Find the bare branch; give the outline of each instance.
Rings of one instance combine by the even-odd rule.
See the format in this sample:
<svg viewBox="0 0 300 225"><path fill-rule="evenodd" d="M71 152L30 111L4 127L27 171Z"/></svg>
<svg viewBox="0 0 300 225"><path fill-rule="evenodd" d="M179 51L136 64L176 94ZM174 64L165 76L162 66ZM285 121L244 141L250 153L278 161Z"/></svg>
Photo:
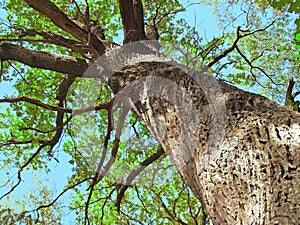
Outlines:
<svg viewBox="0 0 300 225"><path fill-rule="evenodd" d="M33 104L37 106L39 106L48 110L62 112L72 113L72 109L58 107L52 106L49 105L34 99L24 96L19 96L21 97L12 98L0 99L0 103L4 102L11 103L16 102L20 102L22 101L27 102Z"/></svg>
<svg viewBox="0 0 300 225"><path fill-rule="evenodd" d="M32 154L26 162L26 163L22 165L18 171L17 176L18 180L16 184L12 186L10 190L1 196L0 199L1 200L6 196L7 196L12 193L15 190L16 186L17 188L21 182L22 179L21 174L24 169L31 163L33 159L35 159L38 154L39 154L42 149L49 145L48 143L45 143L41 145L37 150L37 151Z"/></svg>
<svg viewBox="0 0 300 225"><path fill-rule="evenodd" d="M236 38L230 47L217 56L210 62L205 66L209 68L211 67L223 58L225 57L231 52L235 49L235 47L240 39L241 37L239 31L240 33L240 28L242 27L238 26L237 29L236 34Z"/></svg>
<svg viewBox="0 0 300 225"><path fill-rule="evenodd" d="M237 45L235 47L237 51L242 57L250 67L250 71L253 77L257 77L256 76L253 72L253 69L256 69L260 71L266 76L268 77L273 84L278 85L280 85L275 82L274 82L270 75L269 75L261 68L257 66L255 66L251 63L255 60L251 60L251 61L247 59L247 58L240 50Z"/></svg>
<svg viewBox="0 0 300 225"><path fill-rule="evenodd" d="M173 221L175 221L180 224L185 225L189 225L183 221L179 218L173 215L171 211L168 208L159 194L158 194L153 190L151 190L155 195L158 199L161 204L162 207L169 217L166 217L172 220Z"/></svg>
<svg viewBox="0 0 300 225"><path fill-rule="evenodd" d="M242 31L240 26L237 27L236 33L236 37L234 41L230 47L222 52L222 53L215 57L214 58L212 61L207 64L206 63L206 67L210 68L211 67L221 60L221 59L225 57L236 48L237 44L239 41L241 39L248 36L255 34L255 33L264 31L270 27L276 22L274 21L271 22L271 23L263 28L257 29L251 32L248 32L244 34L242 34L240 33L244 31Z"/></svg>
<svg viewBox="0 0 300 225"><path fill-rule="evenodd" d="M54 200L47 204L46 205L42 205L31 211L27 211L27 212L38 211L43 208L46 208L51 206L64 194L68 191L81 184L93 178L86 178L68 187L61 192Z"/></svg>
<svg viewBox="0 0 300 225"><path fill-rule="evenodd" d="M120 207L121 201L126 191L134 179L149 165L155 161L159 158L164 154L164 151L161 146L157 151L142 162L141 162L139 166L133 170L131 172L126 179L125 184L122 184L117 187L118 195L117 194L117 199L115 205L116 206L118 211L120 211Z"/></svg>

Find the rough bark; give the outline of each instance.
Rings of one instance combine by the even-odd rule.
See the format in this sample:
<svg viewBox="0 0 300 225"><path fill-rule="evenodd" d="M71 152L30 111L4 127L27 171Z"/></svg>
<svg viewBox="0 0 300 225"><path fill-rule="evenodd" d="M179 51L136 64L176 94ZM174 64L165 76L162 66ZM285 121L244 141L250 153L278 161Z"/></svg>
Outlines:
<svg viewBox="0 0 300 225"><path fill-rule="evenodd" d="M134 15L133 3L132 0L119 0L119 6L122 19L123 28L124 32L124 43L135 42L133 41L138 41L139 36L137 27L136 26Z"/></svg>
<svg viewBox="0 0 300 225"><path fill-rule="evenodd" d="M139 0L119 0L119 6L122 19L123 28L124 32L124 44L132 42L146 39L146 37L144 29L144 16L142 2Z"/></svg>
<svg viewBox="0 0 300 225"><path fill-rule="evenodd" d="M0 59L4 61L9 60L17 61L29 66L37 68L45 69L67 74L70 74L74 76L81 76L85 72L88 67L87 62L83 59L79 59L74 57L68 56L63 56L51 53L44 52L32 50L13 44L4 43L0 45Z"/></svg>
<svg viewBox="0 0 300 225"><path fill-rule="evenodd" d="M299 189L300 177L300 114L280 106L262 96L240 90L222 82L217 82L221 92L215 92L215 102L208 96L215 87L215 82L211 76L199 75L199 81L193 80L186 70L170 64L149 62L129 66L118 72L110 79L110 83L115 92L130 98L134 109L145 121L149 129L158 139L169 156L184 180L205 207L214 224L299 224L300 218L300 193ZM223 102L225 107L219 107ZM226 119L219 118L225 115ZM184 92L180 87L184 87Z"/></svg>

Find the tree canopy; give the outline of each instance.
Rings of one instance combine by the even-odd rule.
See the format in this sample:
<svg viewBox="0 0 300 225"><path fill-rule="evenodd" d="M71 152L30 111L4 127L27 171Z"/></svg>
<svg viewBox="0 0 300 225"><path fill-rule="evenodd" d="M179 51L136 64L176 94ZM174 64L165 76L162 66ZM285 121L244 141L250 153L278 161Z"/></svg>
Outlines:
<svg viewBox="0 0 300 225"><path fill-rule="evenodd" d="M6 224L65 224L70 221L75 224L210 224L209 218L198 200L182 180L157 140L150 134L141 118L134 112L124 114L122 110L113 110L115 97L110 84L85 74L92 62L113 49L135 41L152 39L144 26L157 29L161 50L166 57L171 57L178 62L198 71L206 67L215 78L265 96L280 104L299 111L300 79L299 73L300 27L299 21L300 1L275 1L257 0L229 1L221 0L211 1L202 0L198 1L126 0L1 0L0 4L3 9L0 25L0 58L1 62L0 81L1 92L0 101L0 166L2 170L0 182L0 222ZM197 11L204 7L212 9L218 24L218 32L209 36L200 24L206 21ZM187 18L185 12L196 12Z"/></svg>

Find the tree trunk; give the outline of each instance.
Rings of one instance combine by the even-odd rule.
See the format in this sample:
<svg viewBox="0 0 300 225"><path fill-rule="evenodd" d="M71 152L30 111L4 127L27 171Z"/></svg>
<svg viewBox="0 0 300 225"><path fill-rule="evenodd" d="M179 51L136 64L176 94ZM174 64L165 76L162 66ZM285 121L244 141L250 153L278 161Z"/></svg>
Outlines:
<svg viewBox="0 0 300 225"><path fill-rule="evenodd" d="M300 162L300 114L280 106L262 96L243 91L215 79L211 76L195 73L173 63L153 62L145 62L129 66L114 73L109 82L114 92L124 99L126 95L137 114L142 117L150 131L160 142L185 182L201 202L207 211L214 225L221 224L299 224L300 218L300 192L299 188L300 180L299 166Z"/></svg>

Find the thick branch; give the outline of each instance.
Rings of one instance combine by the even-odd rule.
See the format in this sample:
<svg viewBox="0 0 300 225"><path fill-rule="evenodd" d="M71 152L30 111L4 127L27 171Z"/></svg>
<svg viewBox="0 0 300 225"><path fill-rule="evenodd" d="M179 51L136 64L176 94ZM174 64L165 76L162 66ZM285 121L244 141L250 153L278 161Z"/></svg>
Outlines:
<svg viewBox="0 0 300 225"><path fill-rule="evenodd" d="M86 43L88 42L87 33L87 31L85 30L78 24L72 20L62 11L54 4L51 1L47 0L25 0L29 5L29 6L48 17L51 21L59 27L73 35L73 36Z"/></svg>
<svg viewBox="0 0 300 225"><path fill-rule="evenodd" d="M51 1L47 0L25 0L29 5L29 6L48 17L51 21L59 27L68 32L78 39L82 41L83 44L89 45L93 46L98 54L99 55L103 54L105 50L105 48L102 42L94 35L89 35L87 31L82 27L85 26L81 24L77 21L75 21L71 19L62 11L54 4Z"/></svg>
<svg viewBox="0 0 300 225"><path fill-rule="evenodd" d="M64 102L66 101L66 97L70 86L72 85L75 80L75 77L71 76L66 76L62 83L60 84L56 98L59 101L58 106L60 107L64 107ZM57 129L55 134L53 138L51 139L50 143L51 147L49 151L47 152L49 153L51 152L53 148L59 141L63 132L63 127L64 123L63 118L64 120L64 112L58 111L57 110L56 121L56 127L60 128L58 129Z"/></svg>
<svg viewBox="0 0 300 225"><path fill-rule="evenodd" d="M123 26L124 32L124 43L135 42L133 41L138 41L139 37L138 30L136 26L134 14L133 1L131 0L119 0L119 6L122 19Z"/></svg>
<svg viewBox="0 0 300 225"><path fill-rule="evenodd" d="M138 36L139 40L145 40L146 38L146 36L144 26L144 15L143 6L141 0L133 0L134 14L135 21L136 27L138 31Z"/></svg>
<svg viewBox="0 0 300 225"><path fill-rule="evenodd" d="M0 60L14 60L32 67L50 70L58 72L63 73L69 74L73 76L82 76L85 71L89 66L85 60L72 57L68 56L62 56L55 54L38 51L28 49L17 45L4 43L0 45Z"/></svg>

